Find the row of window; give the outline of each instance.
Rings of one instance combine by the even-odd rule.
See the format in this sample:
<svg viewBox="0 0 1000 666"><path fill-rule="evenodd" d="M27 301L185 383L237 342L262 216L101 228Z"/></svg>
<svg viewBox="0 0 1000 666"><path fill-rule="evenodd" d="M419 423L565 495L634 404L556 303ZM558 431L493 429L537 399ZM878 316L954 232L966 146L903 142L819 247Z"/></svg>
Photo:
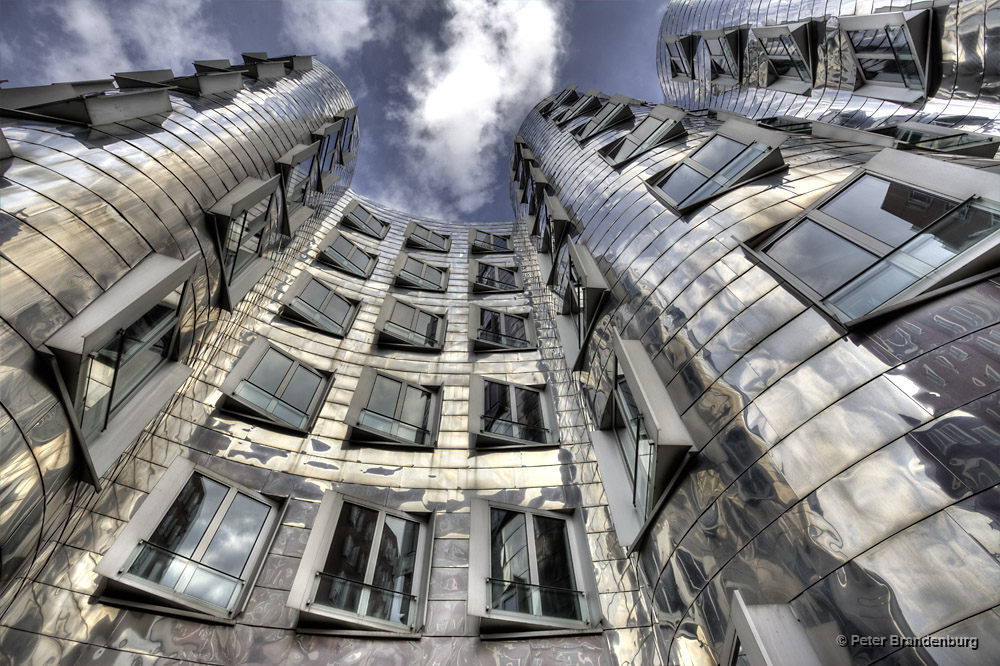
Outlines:
<svg viewBox="0 0 1000 666"><path fill-rule="evenodd" d="M152 603L210 617L231 619L243 610L284 511L283 502L246 489L181 457L168 469L96 568L104 578L103 598L121 603ZM434 514L394 510L330 490L325 493L288 595L288 606L299 611L298 628L340 628L399 633L420 632L427 602ZM536 510L473 499L472 506L469 582L469 613L479 617L482 633L517 630L586 630L597 625L600 615L580 513Z"/></svg>
<svg viewBox="0 0 1000 666"><path fill-rule="evenodd" d="M751 38L757 45L767 66L766 83L767 88L807 95L814 85L818 53L825 28L825 21L808 21L782 25L750 28L741 26L720 30L703 31L692 35L667 35L663 38L674 81L685 82L694 78L694 56L701 42L706 46L712 80L719 85L743 85L745 75L752 67L747 62L746 48ZM928 9L912 11L880 13L868 16L839 16L841 44L852 60L856 73L856 91L861 95L905 103L917 102L929 94L930 43L932 12Z"/></svg>

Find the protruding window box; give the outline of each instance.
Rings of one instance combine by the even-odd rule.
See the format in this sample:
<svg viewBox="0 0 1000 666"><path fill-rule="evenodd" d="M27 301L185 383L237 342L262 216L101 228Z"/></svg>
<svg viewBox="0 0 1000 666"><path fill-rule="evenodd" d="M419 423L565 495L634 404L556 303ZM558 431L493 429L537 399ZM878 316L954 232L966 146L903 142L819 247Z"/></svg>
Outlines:
<svg viewBox="0 0 1000 666"><path fill-rule="evenodd" d="M181 92L201 96L231 92L243 89L243 78L239 72L208 72L179 77L175 77L171 69L121 72L113 74L115 81L120 89L137 88L162 87L173 88Z"/></svg>
<svg viewBox="0 0 1000 666"><path fill-rule="evenodd" d="M770 666L774 665L821 666L825 662L819 658L800 621L790 604L766 604L750 605L746 604L739 590L733 590L730 604L729 623L720 663L724 666Z"/></svg>
<svg viewBox="0 0 1000 666"><path fill-rule="evenodd" d="M702 31L696 34L705 44L709 54L711 78L713 84L721 86L741 86L744 74L744 61L747 42L748 30L747 26L742 27Z"/></svg>
<svg viewBox="0 0 1000 666"><path fill-rule="evenodd" d="M194 60L195 72L238 72L256 80L273 80L282 78L286 75L284 63L279 62L260 62L246 63L242 65L232 65L228 59Z"/></svg>
<svg viewBox="0 0 1000 666"><path fill-rule="evenodd" d="M473 374L470 378L469 401L469 416L470 449L481 450L499 448L524 448L554 446L559 444L559 433L554 409L544 386L524 386Z"/></svg>
<svg viewBox="0 0 1000 666"><path fill-rule="evenodd" d="M386 296L375 325L378 346L383 347L394 347L413 350L440 352L444 345L447 322L446 315L431 312L398 300L392 296Z"/></svg>
<svg viewBox="0 0 1000 666"><path fill-rule="evenodd" d="M279 214L277 191L280 181L279 175L265 181L252 177L244 180L215 204L209 211L215 231L215 239L221 260L223 277L222 300L221 307L231 311L263 277L274 263L262 256L270 233L275 229Z"/></svg>
<svg viewBox="0 0 1000 666"><path fill-rule="evenodd" d="M380 240L384 238L388 232L390 225L371 214L356 201L352 201L347 206L345 210L341 222L341 226L358 231L366 235Z"/></svg>
<svg viewBox="0 0 1000 666"><path fill-rule="evenodd" d="M313 67L313 55L289 55L269 57L266 52L245 52L241 54L245 63L261 63L270 62L281 63L288 69L292 71L310 71Z"/></svg>
<svg viewBox="0 0 1000 666"><path fill-rule="evenodd" d="M283 232L290 237L314 214L316 210L306 205L307 198L310 192L317 190L319 140L311 144L298 144L279 158L277 162L280 174L285 209L283 217Z"/></svg>
<svg viewBox="0 0 1000 666"><path fill-rule="evenodd" d="M550 186L550 181L541 169L531 164L528 170L528 178L525 186L523 202L527 204L529 214L534 214L541 199L546 192L546 188Z"/></svg>
<svg viewBox="0 0 1000 666"><path fill-rule="evenodd" d="M665 35L663 39L671 66L672 81L683 83L689 82L695 78L693 60L698 37L691 35Z"/></svg>
<svg viewBox="0 0 1000 666"><path fill-rule="evenodd" d="M355 277L366 278L371 275L377 262L377 257L363 249L356 243L351 240L339 230L335 228L329 232L322 242L320 252L316 259L321 263L338 269Z"/></svg>
<svg viewBox="0 0 1000 666"><path fill-rule="evenodd" d="M51 355L61 395L71 419L90 480L95 485L189 376L192 370L179 362L176 334L186 283L198 262L195 256L182 260L156 253L149 255L48 339L43 350Z"/></svg>
<svg viewBox="0 0 1000 666"><path fill-rule="evenodd" d="M517 268L492 265L473 259L470 263L470 273L473 293L504 293L519 292L523 290L523 284L520 272Z"/></svg>
<svg viewBox="0 0 1000 666"><path fill-rule="evenodd" d="M549 101L543 104L539 109L539 114L543 117L548 117L558 109L567 105L571 105L575 103L579 97L576 91L577 85L570 85Z"/></svg>
<svg viewBox="0 0 1000 666"><path fill-rule="evenodd" d="M339 338L345 337L352 324L359 309L359 303L343 297L336 292L333 286L328 284L307 272L303 272L293 283L282 300L285 304L281 311L281 316L302 326Z"/></svg>
<svg viewBox="0 0 1000 666"><path fill-rule="evenodd" d="M880 13L862 16L841 16L839 21L846 49L853 57L856 68L856 94L907 104L917 103L929 94L929 72L931 68L930 30L932 13L929 8L911 11Z"/></svg>
<svg viewBox="0 0 1000 666"><path fill-rule="evenodd" d="M587 113L599 110L602 106L601 93L595 89L591 89L581 96L554 121L560 128L572 120Z"/></svg>
<svg viewBox="0 0 1000 666"><path fill-rule="evenodd" d="M440 234L420 224L411 221L404 232L405 246L423 250L438 252L448 252L451 247L451 236Z"/></svg>
<svg viewBox="0 0 1000 666"><path fill-rule="evenodd" d="M681 161L670 168L655 175L645 183L653 195L682 214L700 206L740 185L780 170L785 166L779 147L789 136L744 122L731 120L726 122L710 137Z"/></svg>
<svg viewBox="0 0 1000 666"><path fill-rule="evenodd" d="M334 167L341 163L341 145L342 141L340 135L345 122L342 118L322 125L312 132L312 138L321 142L318 153L319 165L319 186L321 192L325 192L339 180L339 175L335 172Z"/></svg>
<svg viewBox="0 0 1000 666"><path fill-rule="evenodd" d="M889 145L900 150L918 149L960 155L990 158L995 158L1000 142L1000 137L957 130L946 127L916 122L904 122L890 127L876 129L866 133L869 137L890 138Z"/></svg>
<svg viewBox="0 0 1000 666"><path fill-rule="evenodd" d="M536 250L540 254L547 254L560 247L568 229L572 226L568 213L556 197L545 193L534 216L534 224L531 232Z"/></svg>
<svg viewBox="0 0 1000 666"><path fill-rule="evenodd" d="M446 267L429 264L409 256L404 252L400 252L394 264L393 273L396 277L395 284L401 287L426 291L442 292L447 289L449 269Z"/></svg>
<svg viewBox="0 0 1000 666"><path fill-rule="evenodd" d="M350 630L417 637L423 626L429 587L429 577L433 537L433 514L421 514L398 511L329 490L324 493L314 525L288 595L288 606L299 610L298 631Z"/></svg>
<svg viewBox="0 0 1000 666"><path fill-rule="evenodd" d="M357 152L354 129L357 123L357 106L342 110L335 117L343 123L336 138L339 142L338 162L344 165L349 164L356 156Z"/></svg>
<svg viewBox="0 0 1000 666"><path fill-rule="evenodd" d="M499 351L530 351L537 348L537 334L530 313L500 311L472 303L469 312L469 338L474 352Z"/></svg>
<svg viewBox="0 0 1000 666"><path fill-rule="evenodd" d="M572 132L577 141L583 142L605 130L635 120L630 105L635 101L625 95L615 94L589 121Z"/></svg>
<svg viewBox="0 0 1000 666"><path fill-rule="evenodd" d="M0 89L0 108L4 108L4 113L14 117L61 120L80 125L97 126L121 122L133 119L171 113L172 108L167 89L157 86L124 90L115 89L111 80L102 80L91 86L85 84L63 83L41 86Z"/></svg>
<svg viewBox="0 0 1000 666"><path fill-rule="evenodd" d="M661 104L653 107L646 118L626 136L620 138L601 148L598 152L612 166L618 167L640 156L653 148L669 141L686 135L686 131L681 121L686 114L684 110Z"/></svg>
<svg viewBox="0 0 1000 666"><path fill-rule="evenodd" d="M362 370L345 421L348 426L347 441L359 445L382 445L418 448L432 448L436 442L441 409L439 387L426 386L367 367Z"/></svg>
<svg viewBox="0 0 1000 666"><path fill-rule="evenodd" d="M473 254L496 253L512 253L514 250L510 234L500 234L482 231L470 228L468 238L470 249Z"/></svg>
<svg viewBox="0 0 1000 666"><path fill-rule="evenodd" d="M753 27L751 30L767 62L766 87L769 89L804 95L810 92L814 84L816 37L816 26L811 22L800 22L785 25L769 27Z"/></svg>
<svg viewBox="0 0 1000 666"><path fill-rule="evenodd" d="M558 317L556 322L564 348L568 353L567 358L575 367L577 358L587 339L599 312L609 291L609 287L595 260L586 245L574 243L571 239L568 246L569 257L567 275L567 280L561 313L564 317Z"/></svg>
<svg viewBox="0 0 1000 666"><path fill-rule="evenodd" d="M275 428L305 434L309 432L316 420L332 381L332 374L316 370L269 343L265 338L258 338L246 351L220 387L224 396L220 405L221 409Z"/></svg>

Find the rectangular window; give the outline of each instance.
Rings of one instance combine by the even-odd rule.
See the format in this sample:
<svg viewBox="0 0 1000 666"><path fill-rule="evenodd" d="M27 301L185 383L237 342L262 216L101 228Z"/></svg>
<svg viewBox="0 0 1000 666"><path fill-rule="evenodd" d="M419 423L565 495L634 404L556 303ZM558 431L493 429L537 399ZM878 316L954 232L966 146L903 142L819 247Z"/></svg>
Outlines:
<svg viewBox="0 0 1000 666"><path fill-rule="evenodd" d="M694 69L693 60L696 43L696 38L692 35L667 35L663 38L671 68L671 74L673 81L686 82L694 79Z"/></svg>
<svg viewBox="0 0 1000 666"><path fill-rule="evenodd" d="M410 222L404 234L406 245L420 249L439 252L445 252L449 251L451 244L451 239L450 235L442 235L414 222Z"/></svg>
<svg viewBox="0 0 1000 666"><path fill-rule="evenodd" d="M505 253L512 252L513 248L509 234L504 235L472 229L470 232L470 245L472 253Z"/></svg>
<svg viewBox="0 0 1000 666"><path fill-rule="evenodd" d="M562 314L571 315L576 328L578 348L582 349L588 336L591 326L604 302L605 296L610 290L594 258L585 245L569 241L568 259L566 267Z"/></svg>
<svg viewBox="0 0 1000 666"><path fill-rule="evenodd" d="M323 248L318 256L318 260L325 264L339 269L357 277L366 278L370 276L377 261L377 257L367 252L336 229L333 229L323 242Z"/></svg>
<svg viewBox="0 0 1000 666"><path fill-rule="evenodd" d="M577 86L569 86L561 92L549 102L543 105L539 110L540 115L547 117L553 114L556 110L569 104L573 104L579 97L575 90Z"/></svg>
<svg viewBox="0 0 1000 666"><path fill-rule="evenodd" d="M190 460L179 458L166 472L97 567L97 571L109 579L109 590L116 596L128 597L136 590L142 595L153 595L171 605L206 614L229 618L239 613L249 594L249 589L277 525L279 509L273 501L195 466Z"/></svg>
<svg viewBox="0 0 1000 666"><path fill-rule="evenodd" d="M742 28L703 31L698 34L706 45L710 63L712 83L718 85L741 85L743 73L743 57L746 45L747 28Z"/></svg>
<svg viewBox="0 0 1000 666"><path fill-rule="evenodd" d="M394 269L397 285L414 289L432 291L445 291L447 284L448 270L446 268L429 264L409 256L404 251L397 256L396 264Z"/></svg>
<svg viewBox="0 0 1000 666"><path fill-rule="evenodd" d="M354 200L346 208L341 224L369 236L380 240L384 238L388 231L390 225L380 220L370 213Z"/></svg>
<svg viewBox="0 0 1000 666"><path fill-rule="evenodd" d="M579 141L583 141L607 129L626 122L631 122L634 117L630 107L633 100L623 95L616 94L584 125L574 130L573 134Z"/></svg>
<svg viewBox="0 0 1000 666"><path fill-rule="evenodd" d="M754 27L752 31L761 56L767 63L766 88L797 94L808 94L813 85L814 49L813 25L809 21L771 27Z"/></svg>
<svg viewBox="0 0 1000 666"><path fill-rule="evenodd" d="M629 134L597 151L616 167L622 165L669 140L683 136L686 132L681 122L686 112L664 105L657 105Z"/></svg>
<svg viewBox="0 0 1000 666"><path fill-rule="evenodd" d="M344 338L358 310L358 304L342 297L329 286L311 276L306 272L293 284L285 298L286 304L281 312L284 317L319 331Z"/></svg>
<svg viewBox="0 0 1000 666"><path fill-rule="evenodd" d="M478 325L475 330L475 340L483 344L473 346L477 351L492 350L523 350L535 348L533 331L527 316L493 310L484 307L474 306L474 313L478 310Z"/></svg>
<svg viewBox="0 0 1000 666"><path fill-rule="evenodd" d="M554 119L558 126L564 125L570 121L587 113L600 109L603 103L602 94L595 89L591 89L581 96L567 109L560 115Z"/></svg>
<svg viewBox="0 0 1000 666"><path fill-rule="evenodd" d="M519 273L516 268L497 266L473 260L474 273L473 292L510 292L522 290Z"/></svg>
<svg viewBox="0 0 1000 666"><path fill-rule="evenodd" d="M853 57L856 68L858 94L905 103L917 102L927 94L928 39L931 16L929 9L915 11L882 13L869 16L840 17L840 24L846 48Z"/></svg>
<svg viewBox="0 0 1000 666"><path fill-rule="evenodd" d="M446 326L444 317L407 304L390 296L385 299L375 327L377 332L379 345L440 351L443 346Z"/></svg>
<svg viewBox="0 0 1000 666"><path fill-rule="evenodd" d="M541 393L536 390L487 379L484 382L484 402L481 426L482 432L512 439L541 444L550 443L549 433L545 425L543 413Z"/></svg>
<svg viewBox="0 0 1000 666"><path fill-rule="evenodd" d="M373 443L433 447L440 408L436 392L429 388L365 368L360 379L349 409L347 421L351 429L349 439L368 444Z"/></svg>

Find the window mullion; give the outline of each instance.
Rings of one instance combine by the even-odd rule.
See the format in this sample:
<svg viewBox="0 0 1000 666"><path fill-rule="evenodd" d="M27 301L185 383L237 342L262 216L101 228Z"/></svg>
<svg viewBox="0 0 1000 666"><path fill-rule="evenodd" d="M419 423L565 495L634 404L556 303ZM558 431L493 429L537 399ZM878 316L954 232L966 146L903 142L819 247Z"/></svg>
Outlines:
<svg viewBox="0 0 1000 666"><path fill-rule="evenodd" d="M205 532L192 554L190 559L200 562L221 524L227 512L238 493L237 489L230 486L227 493L209 524L206 528Z"/></svg>
<svg viewBox="0 0 1000 666"><path fill-rule="evenodd" d="M280 397L291 381L297 369L301 364L298 360L292 359L288 359L293 361L292 364L286 373L279 385L272 394L275 398L280 400Z"/></svg>
<svg viewBox="0 0 1000 666"><path fill-rule="evenodd" d="M884 243L825 213L818 209L813 209L807 217L858 246L876 255L881 258L892 252L895 248L888 244Z"/></svg>

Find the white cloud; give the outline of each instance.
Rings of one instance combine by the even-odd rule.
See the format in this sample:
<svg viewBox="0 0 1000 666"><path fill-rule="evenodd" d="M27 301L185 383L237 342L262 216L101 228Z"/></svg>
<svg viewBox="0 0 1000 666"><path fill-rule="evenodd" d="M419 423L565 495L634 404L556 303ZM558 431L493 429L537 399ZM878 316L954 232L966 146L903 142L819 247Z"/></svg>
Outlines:
<svg viewBox="0 0 1000 666"><path fill-rule="evenodd" d="M526 112L552 89L566 39L562 0L449 0L447 7L450 15L443 26L442 47L427 40L412 46L414 70L406 87L409 104L392 110L389 116L400 124L401 133L395 140L406 164L405 176L385 174L378 198L417 214L452 217L473 212L492 199L497 162Z"/></svg>
<svg viewBox="0 0 1000 666"><path fill-rule="evenodd" d="M370 11L369 3L363 0L284 0L282 9L285 37L295 44L299 50L318 55L326 64L343 63L352 52L359 51L366 42L377 38L382 32L377 33Z"/></svg>

